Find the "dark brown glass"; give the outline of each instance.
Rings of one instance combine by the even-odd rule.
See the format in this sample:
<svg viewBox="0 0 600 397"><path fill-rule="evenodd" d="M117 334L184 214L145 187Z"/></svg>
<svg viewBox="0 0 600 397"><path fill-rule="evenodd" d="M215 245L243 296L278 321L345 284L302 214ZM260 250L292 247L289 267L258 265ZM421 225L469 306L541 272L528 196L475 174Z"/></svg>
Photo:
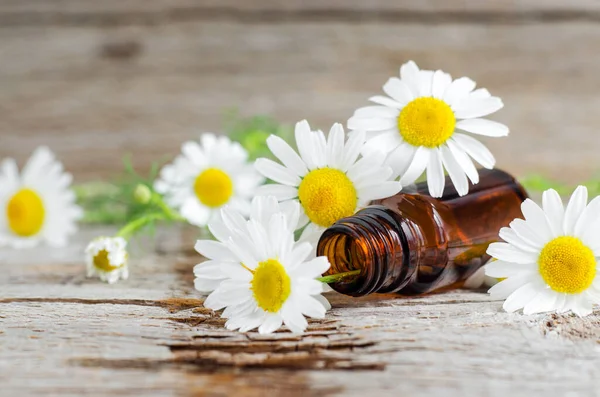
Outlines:
<svg viewBox="0 0 600 397"><path fill-rule="evenodd" d="M426 183L419 184L410 192L404 191L392 197L376 201L353 216L342 219L325 231L318 244L317 253L328 257L331 265L328 275L356 270L361 270L360 274L332 284L332 288L341 293L354 296L360 296L372 293L397 293L409 295L428 293L437 290L457 287L491 258L485 253L489 244L499 240L498 231L516 218L523 217L519 206L527 197L526 191L512 176L500 170L480 170L480 182L476 185L471 185L466 196L460 197L447 177L445 193L440 199L429 196Z"/></svg>

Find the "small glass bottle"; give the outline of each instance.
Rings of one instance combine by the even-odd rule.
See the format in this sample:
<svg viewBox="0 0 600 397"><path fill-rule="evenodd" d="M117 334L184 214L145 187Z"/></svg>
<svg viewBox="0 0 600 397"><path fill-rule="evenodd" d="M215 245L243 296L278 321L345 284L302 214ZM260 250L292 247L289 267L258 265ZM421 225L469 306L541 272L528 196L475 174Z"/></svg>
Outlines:
<svg viewBox="0 0 600 397"><path fill-rule="evenodd" d="M448 177L444 196L436 199L428 195L427 183L418 184L412 192L403 191L392 197L375 201L368 207L347 218L341 219L324 232L317 247L317 254L327 256L332 266L327 274L333 274L361 270L360 274L348 277L330 285L335 291L352 296L360 296L372 293L399 293L405 295L423 294L442 289L460 287L465 280L490 259L486 252L488 245L499 240L498 231L516 218L523 217L519 206L527 197L526 191L511 175L499 170L480 170L480 183L470 186L468 195L460 197Z"/></svg>

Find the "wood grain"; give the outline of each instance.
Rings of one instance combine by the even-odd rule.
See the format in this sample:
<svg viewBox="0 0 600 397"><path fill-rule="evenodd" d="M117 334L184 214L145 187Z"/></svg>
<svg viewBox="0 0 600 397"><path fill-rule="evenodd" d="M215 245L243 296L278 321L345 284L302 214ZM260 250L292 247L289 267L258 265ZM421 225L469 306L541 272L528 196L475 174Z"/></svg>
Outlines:
<svg viewBox="0 0 600 397"><path fill-rule="evenodd" d="M600 318L597 314L581 319L572 316L507 314L483 292L461 291L410 299L391 296L373 296L355 299L329 293L333 308L324 321L311 321L308 332L302 336L281 332L266 336L225 331L218 315L202 307L202 298L192 288L192 268L199 258L177 254L192 243L175 237L172 230L161 230L155 240L164 246L156 253L151 240L133 245L130 280L112 286L85 278L80 254L87 241L95 235L109 233L106 229L87 228L64 250L38 248L31 251L0 251L0 373L1 395L14 396L61 395L172 396L279 396L445 395L449 396L516 395L594 395L600 375L598 348ZM165 243L172 252L165 255Z"/></svg>
<svg viewBox="0 0 600 397"><path fill-rule="evenodd" d="M456 76L467 75L503 98L506 106L495 118L512 128L510 138L486 141L498 158L498 165L519 175L536 171L574 183L596 173L600 140L596 139L599 107L597 67L600 62L600 27L598 20L598 1L437 1L417 2L382 0L374 2L312 1L225 2L184 0L143 2L139 1L54 1L5 1L0 4L0 43L0 157L14 156L22 163L37 144L51 145L79 181L116 174L121 167L121 156L132 152L136 165L145 170L152 161L172 158L184 140L193 139L202 131L220 131L225 109L238 108L244 115L267 114L290 124L305 118L325 130L334 122L344 122L356 108L362 106L405 61L412 58L425 68L443 68Z"/></svg>

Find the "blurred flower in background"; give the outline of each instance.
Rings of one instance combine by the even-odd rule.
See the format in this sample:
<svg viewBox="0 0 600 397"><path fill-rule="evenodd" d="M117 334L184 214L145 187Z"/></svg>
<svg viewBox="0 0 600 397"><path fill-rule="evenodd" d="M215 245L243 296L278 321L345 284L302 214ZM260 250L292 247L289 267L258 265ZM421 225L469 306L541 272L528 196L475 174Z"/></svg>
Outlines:
<svg viewBox="0 0 600 397"><path fill-rule="evenodd" d="M191 223L198 226L204 226L209 222L222 206L227 205L247 215L250 211L250 201L254 195L256 188L264 182L264 178L259 175L248 161L248 154L239 143L231 141L228 137L205 133L200 138L200 142L190 141L183 144L182 149L182 154L175 159L173 163L167 165L161 170L159 178L154 182L154 187L157 192L163 194L168 205L179 210L181 215Z"/></svg>
<svg viewBox="0 0 600 397"><path fill-rule="evenodd" d="M77 222L82 216L82 210L75 204L76 198L75 194L70 188L72 176L64 171L61 163L55 159L54 155L47 147L38 147L30 158L20 174L15 161L9 158L4 160L0 166L0 245L6 245L15 248L27 248L35 246L42 242L52 246L63 246L67 244L69 237L77 231Z"/></svg>
<svg viewBox="0 0 600 397"><path fill-rule="evenodd" d="M87 270L87 277L97 276L102 280L112 284L121 279L126 280L129 275L128 264L127 241L120 237L99 237L90 242L85 251L85 255Z"/></svg>

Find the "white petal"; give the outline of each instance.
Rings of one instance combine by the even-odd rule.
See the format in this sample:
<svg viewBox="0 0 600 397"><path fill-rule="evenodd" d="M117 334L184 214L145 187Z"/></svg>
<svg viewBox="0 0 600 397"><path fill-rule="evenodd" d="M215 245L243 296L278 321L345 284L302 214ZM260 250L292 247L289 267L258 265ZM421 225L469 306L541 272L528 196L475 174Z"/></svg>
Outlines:
<svg viewBox="0 0 600 397"><path fill-rule="evenodd" d="M449 140L445 143L451 151L455 160L460 166L460 167L471 181L473 185L479 183L479 175L477 170L473 162L463 149L456 144L453 140Z"/></svg>
<svg viewBox="0 0 600 397"><path fill-rule="evenodd" d="M472 98L479 98L477 99L487 98L491 97L491 95L487 89L483 88L479 88L471 92L469 96Z"/></svg>
<svg viewBox="0 0 600 397"><path fill-rule="evenodd" d="M281 314L283 318L285 324L292 332L297 333L301 333L305 330L308 325L306 320L303 315L299 312L294 303L292 299L288 299L283 306L281 310Z"/></svg>
<svg viewBox="0 0 600 397"><path fill-rule="evenodd" d="M368 186L363 189L359 195L359 202L367 202L375 200L382 199L393 196L400 192L402 188L400 182L392 181L383 181L385 182L380 182L375 185Z"/></svg>
<svg viewBox="0 0 600 397"><path fill-rule="evenodd" d="M524 216L527 223L534 232L539 235L542 241L546 242L552 239L552 233L550 227L549 221L544 212L534 201L528 198L521 205L521 210Z"/></svg>
<svg viewBox="0 0 600 397"><path fill-rule="evenodd" d="M376 95L378 96L373 96L369 98L369 101L385 106L392 108L399 109L400 109L404 106L402 104L390 98L384 96ZM348 128L350 128L349 125Z"/></svg>
<svg viewBox="0 0 600 397"><path fill-rule="evenodd" d="M416 151L413 159L406 172L402 176L400 180L401 184L404 186L414 183L416 179L422 175L426 168L429 162L430 152L428 148L423 147L419 147Z"/></svg>
<svg viewBox="0 0 600 397"><path fill-rule="evenodd" d="M524 264L537 263L538 255L528 252L523 251L506 243L497 242L490 244L486 252L491 256L497 259L508 262L520 264Z"/></svg>
<svg viewBox="0 0 600 397"><path fill-rule="evenodd" d="M456 128L469 132L480 135L494 137L501 137L506 136L510 133L508 127L503 124L494 121L483 119L476 118L472 119L461 120L456 123Z"/></svg>
<svg viewBox="0 0 600 397"><path fill-rule="evenodd" d="M510 227L524 242L540 251L543 247L548 241L548 239L545 235L544 237L532 229L526 221L522 219L515 219L510 223Z"/></svg>
<svg viewBox="0 0 600 397"><path fill-rule="evenodd" d="M304 176L308 171L305 163L295 151L281 138L272 134L267 140L267 144L272 153L289 169L299 176Z"/></svg>
<svg viewBox="0 0 600 397"><path fill-rule="evenodd" d="M298 268L302 270L303 277L313 278L320 277L324 273L330 268L330 264L327 257L320 256L302 264Z"/></svg>
<svg viewBox="0 0 600 397"><path fill-rule="evenodd" d="M391 130L389 131L385 131L378 135L367 140L362 148L362 152L363 156L372 155L380 156L389 152L398 146L402 144L402 140L399 133L395 130Z"/></svg>
<svg viewBox="0 0 600 397"><path fill-rule="evenodd" d="M414 96L411 91L409 87L402 81L396 77L392 77L384 84L383 89L385 93L403 106L404 106L414 99Z"/></svg>
<svg viewBox="0 0 600 397"><path fill-rule="evenodd" d="M566 235L573 235L576 224L583 212L586 206L588 197L588 192L586 187L582 186L578 186L574 193L573 193L565 210L563 225L563 230Z"/></svg>
<svg viewBox="0 0 600 397"><path fill-rule="evenodd" d="M532 281L522 286L512 293L506 300L503 305L504 310L510 313L519 310L525 306L542 291L539 284Z"/></svg>
<svg viewBox="0 0 600 397"><path fill-rule="evenodd" d="M416 149L411 145L407 143L400 143L393 151L389 153L385 161L385 164L390 166L393 172L391 176L394 179L406 172L409 166L412 162Z"/></svg>
<svg viewBox="0 0 600 397"><path fill-rule="evenodd" d="M443 194L445 184L445 180L441 154L438 148L433 148L430 152L429 162L427 168L427 181L429 193L432 197L441 197Z"/></svg>
<svg viewBox="0 0 600 397"><path fill-rule="evenodd" d="M475 88L476 84L474 81L466 77L462 77L452 81L452 82L444 93L443 100L447 103L454 109L456 104L463 99Z"/></svg>
<svg viewBox="0 0 600 397"><path fill-rule="evenodd" d="M302 268L302 264L306 259L313 251L313 247L310 243L306 242L299 242L294 247L289 258L286 258L289 264L290 264L290 268L294 269L297 267Z"/></svg>
<svg viewBox="0 0 600 397"><path fill-rule="evenodd" d="M349 129L357 130L372 131L379 131L388 130L397 126L397 122L396 118L372 117L367 118L363 117L353 116L347 121L347 125Z"/></svg>
<svg viewBox="0 0 600 397"><path fill-rule="evenodd" d="M507 278L508 279L502 281L490 288L489 292L491 299L504 299L506 298L515 291L522 286L534 280L534 273L523 272L515 276Z"/></svg>
<svg viewBox="0 0 600 397"><path fill-rule="evenodd" d="M209 293L215 290L219 285L223 279L213 279L195 278L194 283L194 288L198 291L205 294Z"/></svg>
<svg viewBox="0 0 600 397"><path fill-rule="evenodd" d="M592 313L592 308L591 301L590 303L582 293L573 297L571 305L572 312L580 317L584 317Z"/></svg>
<svg viewBox="0 0 600 397"><path fill-rule="evenodd" d="M400 68L400 76L403 82L408 86L415 97L419 95L418 79L419 77L419 69L415 62L411 60L404 64Z"/></svg>
<svg viewBox="0 0 600 397"><path fill-rule="evenodd" d="M212 259L226 261L237 261L237 259L227 247L223 243L215 241L209 240L198 240L195 245L195 250L199 253L207 258Z"/></svg>
<svg viewBox="0 0 600 397"><path fill-rule="evenodd" d="M544 289L541 289L537 295L529 302L524 306L523 310L523 314L527 315L546 312L556 310L557 293L548 288Z"/></svg>
<svg viewBox="0 0 600 397"><path fill-rule="evenodd" d="M330 310L331 309L331 305L327 299L324 296L320 295L314 295L313 298L320 302L325 308L326 310Z"/></svg>
<svg viewBox="0 0 600 397"><path fill-rule="evenodd" d="M298 186L302 180L296 174L289 169L269 159L263 158L258 158L255 163L255 167L262 175L275 181L282 184L292 186Z"/></svg>
<svg viewBox="0 0 600 397"><path fill-rule="evenodd" d="M443 164L448 173L459 196L463 196L467 194L469 189L468 181L466 175L464 171L456 160L453 154L448 146L444 145L441 148Z"/></svg>
<svg viewBox="0 0 600 397"><path fill-rule="evenodd" d="M499 237L508 243L516 247L521 250L533 253L539 253L540 249L534 246L527 241L518 236L516 232L512 229L507 227L502 227L499 232Z"/></svg>
<svg viewBox="0 0 600 397"><path fill-rule="evenodd" d="M440 70L436 70L433 76L432 87L432 95L434 98L443 99L444 94L452 82L452 78L451 78L450 74L444 72Z"/></svg>
<svg viewBox="0 0 600 397"><path fill-rule="evenodd" d="M483 117L495 112L502 108L503 104L501 99L497 97L492 97L480 99L468 97L458 101L458 102L452 106L457 119L466 119Z"/></svg>
<svg viewBox="0 0 600 397"><path fill-rule="evenodd" d="M543 209L549 222L554 237L556 237L563 234L564 211L564 207L560 196L554 189L550 189L543 192L542 201Z"/></svg>
<svg viewBox="0 0 600 397"><path fill-rule="evenodd" d="M345 146L342 164L341 165L340 170L345 171L355 163L360 155L361 149L366 139L366 135L364 131L354 131L349 133L347 142Z"/></svg>
<svg viewBox="0 0 600 397"><path fill-rule="evenodd" d="M312 132L310 126L306 120L304 120L297 123L295 127L295 138L298 151L301 157L306 164L308 169L314 169L316 166L315 149L312 142Z"/></svg>
<svg viewBox="0 0 600 397"><path fill-rule="evenodd" d="M281 316L277 315L270 315L272 316L267 316L267 317L263 323L259 328L258 330L260 334L268 334L272 333L281 327L283 322Z"/></svg>
<svg viewBox="0 0 600 397"><path fill-rule="evenodd" d="M432 94L432 84L434 72L429 70L421 70L418 77L418 88L420 97L430 97Z"/></svg>
<svg viewBox="0 0 600 397"><path fill-rule="evenodd" d="M276 198L280 201L282 201L297 198L298 196L298 190L296 187L277 184L268 184L261 186L257 189L256 194L262 196L272 196Z"/></svg>
<svg viewBox="0 0 600 397"><path fill-rule="evenodd" d="M399 116L399 109L392 108L385 106L367 106L355 110L354 115L363 118L380 118L378 117L387 118L391 118Z"/></svg>
<svg viewBox="0 0 600 397"><path fill-rule="evenodd" d="M326 309L321 302L317 300L311 296L304 296L299 303L301 313L309 317L316 318L325 318Z"/></svg>
<svg viewBox="0 0 600 397"><path fill-rule="evenodd" d="M485 275L495 278L506 278L515 276L523 272L531 272L535 270L535 264L520 264L504 261L496 260L488 263L485 267Z"/></svg>
<svg viewBox="0 0 600 397"><path fill-rule="evenodd" d="M491 152L480 142L470 136L458 133L455 133L451 139L456 143L470 156L484 167L490 169L494 167L495 163L495 159Z"/></svg>
<svg viewBox="0 0 600 397"><path fill-rule="evenodd" d="M599 224L600 212L600 196L597 196L585 207L578 220L575 225L573 235L580 237L586 234L589 229Z"/></svg>

